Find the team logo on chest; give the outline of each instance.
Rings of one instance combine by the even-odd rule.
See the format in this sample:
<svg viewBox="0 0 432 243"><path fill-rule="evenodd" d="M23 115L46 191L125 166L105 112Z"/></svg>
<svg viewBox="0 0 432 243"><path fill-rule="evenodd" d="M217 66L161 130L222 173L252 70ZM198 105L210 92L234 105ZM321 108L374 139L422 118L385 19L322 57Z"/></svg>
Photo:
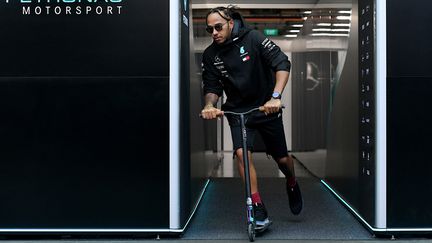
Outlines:
<svg viewBox="0 0 432 243"><path fill-rule="evenodd" d="M213 65L218 69L223 77L227 77L229 76L228 73L225 68L224 63L219 57L220 56L215 56Z"/></svg>
<svg viewBox="0 0 432 243"><path fill-rule="evenodd" d="M249 60L250 60L250 56L247 54L250 54L246 51L244 46L239 47L240 49L240 58L241 58L243 62L245 62Z"/></svg>

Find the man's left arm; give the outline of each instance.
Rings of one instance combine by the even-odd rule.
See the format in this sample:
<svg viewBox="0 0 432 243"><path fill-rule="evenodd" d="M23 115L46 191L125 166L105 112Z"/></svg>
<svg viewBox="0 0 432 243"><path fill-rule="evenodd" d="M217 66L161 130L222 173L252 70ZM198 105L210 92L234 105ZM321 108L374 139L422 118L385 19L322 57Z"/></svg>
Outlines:
<svg viewBox="0 0 432 243"><path fill-rule="evenodd" d="M275 43L263 35L259 32L254 32L256 40L258 43L261 55L265 62L275 73L275 86L273 92L272 98L264 104L265 113L268 114L278 112L282 104L281 99L281 95L288 81L291 64L288 58Z"/></svg>
<svg viewBox="0 0 432 243"><path fill-rule="evenodd" d="M275 96L279 93L279 97L273 97L268 101L264 104L264 109L266 114L269 114L278 112L282 105L281 99L281 95L288 81L289 75L289 71L279 70L280 71L276 71L275 77L276 76L275 86L273 92Z"/></svg>

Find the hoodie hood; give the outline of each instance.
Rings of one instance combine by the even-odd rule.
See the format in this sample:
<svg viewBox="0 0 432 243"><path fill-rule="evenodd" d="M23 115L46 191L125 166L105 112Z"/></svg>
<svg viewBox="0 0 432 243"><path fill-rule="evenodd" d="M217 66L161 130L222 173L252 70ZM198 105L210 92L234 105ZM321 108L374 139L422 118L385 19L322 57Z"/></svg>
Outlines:
<svg viewBox="0 0 432 243"><path fill-rule="evenodd" d="M238 12L234 13L232 17L234 21L234 27L232 31L231 36L232 41L234 41L238 38L240 38L245 34L251 30L247 24L245 22L243 18Z"/></svg>
<svg viewBox="0 0 432 243"><path fill-rule="evenodd" d="M234 12L232 18L234 22L234 26L231 33L231 38L226 40L224 43L220 44L220 46L225 46L230 44L241 38L247 33L251 30L249 26L246 23L241 15L241 14L236 12L235 14Z"/></svg>

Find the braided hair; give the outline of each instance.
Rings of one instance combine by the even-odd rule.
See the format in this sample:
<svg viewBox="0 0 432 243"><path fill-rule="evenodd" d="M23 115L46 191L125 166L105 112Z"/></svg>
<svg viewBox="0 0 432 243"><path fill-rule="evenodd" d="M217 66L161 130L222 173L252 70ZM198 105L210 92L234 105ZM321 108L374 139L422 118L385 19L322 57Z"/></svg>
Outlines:
<svg viewBox="0 0 432 243"><path fill-rule="evenodd" d="M222 6L214 8L213 8L207 13L206 18L206 23L207 25L207 20L209 15L214 13L218 13L222 18L228 21L229 21L233 18L233 14L238 12L235 10L239 8L238 7L230 4L226 7L222 7Z"/></svg>

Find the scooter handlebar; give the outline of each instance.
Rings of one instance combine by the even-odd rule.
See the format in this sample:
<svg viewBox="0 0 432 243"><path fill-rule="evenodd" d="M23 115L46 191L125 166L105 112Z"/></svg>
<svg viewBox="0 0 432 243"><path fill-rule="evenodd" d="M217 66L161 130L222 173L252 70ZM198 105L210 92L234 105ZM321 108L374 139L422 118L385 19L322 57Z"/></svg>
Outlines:
<svg viewBox="0 0 432 243"><path fill-rule="evenodd" d="M241 114L245 115L251 113L255 111L259 111L264 112L265 110L264 106L260 106L249 110L245 112L238 112L226 111L222 111L222 114L219 116L223 116L226 112L226 114L243 115ZM280 109L284 109L286 107L283 105L281 105ZM202 114L200 112L199 117L203 118L202 117Z"/></svg>

